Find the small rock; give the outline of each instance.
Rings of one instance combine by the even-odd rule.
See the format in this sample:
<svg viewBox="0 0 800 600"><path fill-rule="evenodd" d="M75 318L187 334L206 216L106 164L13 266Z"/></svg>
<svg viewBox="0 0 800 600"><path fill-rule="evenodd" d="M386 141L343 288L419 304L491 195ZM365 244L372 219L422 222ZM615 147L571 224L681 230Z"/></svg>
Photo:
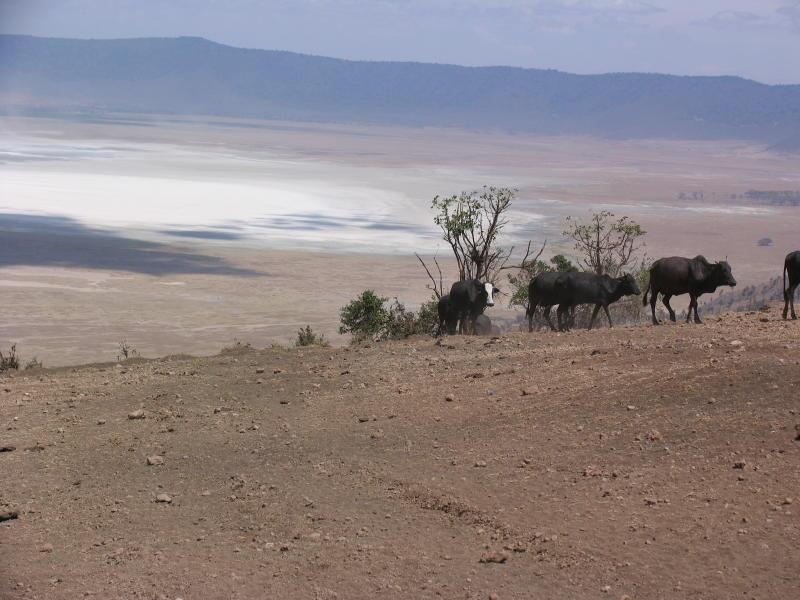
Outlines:
<svg viewBox="0 0 800 600"><path fill-rule="evenodd" d="M454 395L450 394L449 394L445 396L445 400L448 402L453 402L455 399Z"/></svg>
<svg viewBox="0 0 800 600"><path fill-rule="evenodd" d="M503 552L487 552L482 554L479 561L481 563L488 564L490 563L501 564L505 563L508 559L508 555Z"/></svg>
<svg viewBox="0 0 800 600"><path fill-rule="evenodd" d="M164 464L164 457L157 455L153 455L147 457L146 461L148 466L156 466Z"/></svg>
<svg viewBox="0 0 800 600"><path fill-rule="evenodd" d="M628 411L631 411L636 410L636 407L633 405L628 405L627 408Z"/></svg>
<svg viewBox="0 0 800 600"><path fill-rule="evenodd" d="M104 419L98 419L97 422L98 425L102 425L106 424L106 420Z"/></svg>
<svg viewBox="0 0 800 600"><path fill-rule="evenodd" d="M369 417L362 416L357 418L359 423L364 423L369 421L370 419Z"/></svg>
<svg viewBox="0 0 800 600"><path fill-rule="evenodd" d="M737 461L733 466L734 469L739 469L741 470L745 468L746 466L746 462L744 461Z"/></svg>
<svg viewBox="0 0 800 600"><path fill-rule="evenodd" d="M265 373L265 368L261 367L262 368L257 368L255 372L257 373L255 374L261 374Z"/></svg>
<svg viewBox="0 0 800 600"><path fill-rule="evenodd" d="M163 493L159 493L156 497L156 502L161 503L170 503L172 502L172 498L169 494Z"/></svg>
<svg viewBox="0 0 800 600"><path fill-rule="evenodd" d="M487 466L487 462L482 460L479 460L474 463L474 466L479 468L483 468Z"/></svg>
<svg viewBox="0 0 800 600"><path fill-rule="evenodd" d="M655 430L650 430L652 431L648 432L646 436L648 440L653 441L658 441L662 439L662 435L659 431Z"/></svg>
<svg viewBox="0 0 800 600"><path fill-rule="evenodd" d="M52 544L48 543L46 543L41 546L40 545L39 551L45 553L49 553L53 552L54 548Z"/></svg>
<svg viewBox="0 0 800 600"><path fill-rule="evenodd" d="M743 345L743 342L740 340L734 340L730 342L730 345L735 347L739 347Z"/></svg>
<svg viewBox="0 0 800 600"><path fill-rule="evenodd" d="M145 414L144 410L140 409L138 409L128 414L128 419L134 420L139 419L143 419L145 418Z"/></svg>

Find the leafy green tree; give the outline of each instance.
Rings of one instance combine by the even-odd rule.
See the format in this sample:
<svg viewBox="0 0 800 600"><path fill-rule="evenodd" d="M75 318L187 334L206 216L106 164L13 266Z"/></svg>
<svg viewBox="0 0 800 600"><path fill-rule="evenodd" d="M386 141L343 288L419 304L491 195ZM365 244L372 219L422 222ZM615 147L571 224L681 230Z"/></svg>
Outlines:
<svg viewBox="0 0 800 600"><path fill-rule="evenodd" d="M579 271L579 268L573 264L571 260L562 254L554 255L550 260L553 266L552 270L560 272L575 272Z"/></svg>

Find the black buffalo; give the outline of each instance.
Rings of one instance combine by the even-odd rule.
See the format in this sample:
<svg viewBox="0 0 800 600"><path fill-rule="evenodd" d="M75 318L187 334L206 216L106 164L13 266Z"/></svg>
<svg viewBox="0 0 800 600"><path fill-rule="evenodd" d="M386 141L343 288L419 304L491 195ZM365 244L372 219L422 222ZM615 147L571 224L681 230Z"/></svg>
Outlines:
<svg viewBox="0 0 800 600"><path fill-rule="evenodd" d="M660 321L656 318L655 309L658 293L663 294L662 302L669 312L670 321L676 321L675 313L668 301L674 295L690 294L690 303L686 321L688 322L694 309L694 323L701 323L697 310L697 298L704 293L713 293L720 286L734 287L737 283L732 274L730 265L726 262L711 263L704 257L699 255L694 258L676 257L661 258L654 263L650 269L650 280L643 298L643 306L648 303L648 292L651 293L650 301L653 325L658 325Z"/></svg>
<svg viewBox="0 0 800 600"><path fill-rule="evenodd" d="M786 256L784 264L783 275L783 285L785 305L783 312L783 318L787 319L789 308L791 305L791 316L793 320L797 318L794 307L794 299L795 291L800 282L800 251L793 251ZM788 274L789 286L787 290L786 283L787 274Z"/></svg>
<svg viewBox="0 0 800 600"><path fill-rule="evenodd" d="M562 276L567 274L567 272L545 272L538 275L530 282L528 292L529 301L526 314L528 318L529 326L529 332L533 330L533 319L537 308L541 306L544 310L543 314L552 331L556 331L556 327L554 326L550 317L550 313L552 306L560 304L561 298L557 295L556 282ZM560 330L564 328L560 319L558 325Z"/></svg>
<svg viewBox="0 0 800 600"><path fill-rule="evenodd" d="M439 322L438 336L444 333L451 335L456 333L458 322L458 316L453 309L449 294L448 294L441 297L438 302L437 307Z"/></svg>
<svg viewBox="0 0 800 600"><path fill-rule="evenodd" d="M603 308L608 320L609 328L614 326L607 306L626 296L637 295L641 292L633 276L629 274L614 278L589 272L569 272L558 278L555 283L556 294L559 298L558 321L562 322L563 315L576 306L582 304L594 304L594 310L587 329L591 330L599 310Z"/></svg>
<svg viewBox="0 0 800 600"><path fill-rule="evenodd" d="M452 285L449 296L452 313L458 319L458 332L463 333L473 333L475 318L483 313L486 307L494 306L493 295L499 292L492 283L472 279L457 282Z"/></svg>

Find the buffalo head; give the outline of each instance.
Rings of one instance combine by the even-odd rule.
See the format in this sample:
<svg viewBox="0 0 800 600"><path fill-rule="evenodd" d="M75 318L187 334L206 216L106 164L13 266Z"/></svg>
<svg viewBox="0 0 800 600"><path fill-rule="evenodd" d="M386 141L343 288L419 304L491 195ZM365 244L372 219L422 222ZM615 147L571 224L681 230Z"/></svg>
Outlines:
<svg viewBox="0 0 800 600"><path fill-rule="evenodd" d="M476 281L479 288L478 294L480 299L485 299L485 305L489 307L494 306L494 302L493 295L501 292L490 282L481 283Z"/></svg>
<svg viewBox="0 0 800 600"><path fill-rule="evenodd" d="M638 295L642 293L636 282L635 278L630 274L626 274L618 278L619 291L623 296Z"/></svg>
<svg viewBox="0 0 800 600"><path fill-rule="evenodd" d="M721 261L716 263L714 271L715 283L719 286L727 286L734 287L738 284L733 276L731 268L727 261Z"/></svg>

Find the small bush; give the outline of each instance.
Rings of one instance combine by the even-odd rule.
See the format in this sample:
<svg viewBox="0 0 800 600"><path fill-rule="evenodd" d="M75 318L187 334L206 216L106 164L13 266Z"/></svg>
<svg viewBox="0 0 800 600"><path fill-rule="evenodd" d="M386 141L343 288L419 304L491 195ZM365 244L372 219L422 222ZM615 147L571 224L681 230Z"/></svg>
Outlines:
<svg viewBox="0 0 800 600"><path fill-rule="evenodd" d="M33 357L26 363L24 369L27 370L35 369L39 369L43 368L43 364L37 357Z"/></svg>
<svg viewBox="0 0 800 600"><path fill-rule="evenodd" d="M323 334L316 334L308 324L305 328L298 329L297 338L295 345L298 347L317 346L321 346L325 347L329 346L329 342L325 338Z"/></svg>
<svg viewBox="0 0 800 600"><path fill-rule="evenodd" d="M417 314L416 323L416 329L415 333L425 335L436 336L439 327L438 306L438 301L435 297L429 301L422 304Z"/></svg>
<svg viewBox="0 0 800 600"><path fill-rule="evenodd" d="M253 349L250 343L241 340L235 337L232 345L221 348L220 355L235 355L246 354L252 351Z"/></svg>
<svg viewBox="0 0 800 600"><path fill-rule="evenodd" d="M0 353L0 371L12 370L19 370L20 365L18 356L16 353L16 344L13 344L7 354Z"/></svg>
<svg viewBox="0 0 800 600"><path fill-rule="evenodd" d="M360 296L343 307L340 312L341 323L340 334L351 333L355 342L370 339L376 341L391 339L403 339L415 334L435 334L438 324L437 302L432 300L422 305L419 314L409 310L396 298L387 305L389 299L377 296L372 290L366 290Z"/></svg>
<svg viewBox="0 0 800 600"><path fill-rule="evenodd" d="M384 305L389 299L377 296L372 290L365 290L360 296L343 307L340 312L341 325L339 329L340 334L350 333L355 341L362 341L369 338L380 339L385 332L389 321L389 312Z"/></svg>
<svg viewBox="0 0 800 600"><path fill-rule="evenodd" d="M130 345L127 340L123 340L119 342L119 353L117 357L118 361L124 360L138 356L137 350Z"/></svg>

